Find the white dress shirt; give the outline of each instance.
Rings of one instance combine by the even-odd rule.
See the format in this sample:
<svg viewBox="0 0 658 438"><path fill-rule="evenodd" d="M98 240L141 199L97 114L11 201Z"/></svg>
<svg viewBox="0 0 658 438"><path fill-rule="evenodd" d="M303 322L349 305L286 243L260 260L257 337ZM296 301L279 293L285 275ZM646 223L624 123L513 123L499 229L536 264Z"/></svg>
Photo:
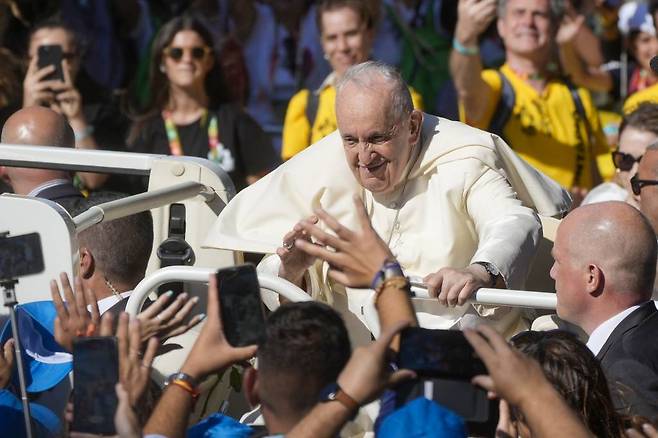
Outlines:
<svg viewBox="0 0 658 438"><path fill-rule="evenodd" d="M586 345L592 352L596 356L600 351L603 346L616 327L631 313L635 310L640 307L640 305L636 305L625 310L610 318L601 324L592 332Z"/></svg>
<svg viewBox="0 0 658 438"><path fill-rule="evenodd" d="M98 308L99 310L99 314L102 315L109 309L115 305L123 299L129 297L133 290L131 290L124 292L120 293L121 299L113 294L109 296L97 301Z"/></svg>

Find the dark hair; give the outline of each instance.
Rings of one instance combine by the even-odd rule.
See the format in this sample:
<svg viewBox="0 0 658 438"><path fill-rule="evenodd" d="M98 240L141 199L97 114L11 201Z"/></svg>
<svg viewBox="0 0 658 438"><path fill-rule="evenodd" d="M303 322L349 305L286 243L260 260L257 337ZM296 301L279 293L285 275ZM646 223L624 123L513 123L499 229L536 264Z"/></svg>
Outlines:
<svg viewBox="0 0 658 438"><path fill-rule="evenodd" d="M68 33L71 39L71 41L76 51L80 58L83 56L86 48L86 40L70 26L58 18L49 18L37 23L30 31L28 42L28 49L34 35L38 32L44 29L61 29Z"/></svg>
<svg viewBox="0 0 658 438"><path fill-rule="evenodd" d="M120 281L134 286L143 279L153 245L153 224L150 211L143 212L95 225L81 232L78 236L79 245L88 247L93 255L95 262L110 282ZM120 199L127 196L116 192L95 192L72 213L72 217L79 214L93 206Z"/></svg>
<svg viewBox="0 0 658 438"><path fill-rule="evenodd" d="M322 34L322 15L326 12L342 8L349 8L357 12L360 17L361 21L366 27L369 30L374 28L377 21L377 13L373 11L369 1L365 0L321 0L317 6L316 11L316 24L319 32Z"/></svg>
<svg viewBox="0 0 658 438"><path fill-rule="evenodd" d="M544 332L530 331L522 332L513 337L510 342L523 353L539 362L547 378L566 402L582 419L594 436L601 437L624 437L619 417L614 408L606 378L600 364L589 349L573 334L562 330L552 330Z"/></svg>
<svg viewBox="0 0 658 438"><path fill-rule="evenodd" d="M294 413L300 415L313 407L317 401L322 388L335 381L351 355L351 346L345 325L340 315L328 305L316 302L285 303L267 318L265 338L258 347L258 361L260 394L261 402L275 412Z"/></svg>
<svg viewBox="0 0 658 438"><path fill-rule="evenodd" d="M620 126L619 131L620 135L626 127L632 127L639 130L650 132L658 136L658 104L649 102L644 102L639 105L631 112L623 116Z"/></svg>

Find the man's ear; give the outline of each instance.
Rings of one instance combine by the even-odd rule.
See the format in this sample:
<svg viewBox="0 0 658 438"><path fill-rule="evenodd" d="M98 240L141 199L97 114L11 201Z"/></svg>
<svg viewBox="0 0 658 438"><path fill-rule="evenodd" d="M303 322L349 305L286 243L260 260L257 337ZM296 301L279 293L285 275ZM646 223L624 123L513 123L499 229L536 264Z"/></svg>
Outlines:
<svg viewBox="0 0 658 438"><path fill-rule="evenodd" d="M79 251L80 269L79 275L80 275L82 279L87 279L91 278L95 271L95 261L92 253L89 249L85 247L81 247Z"/></svg>
<svg viewBox="0 0 658 438"><path fill-rule="evenodd" d="M260 399L258 391L258 372L254 367L250 367L245 370L243 378L243 389L246 398L250 406L254 407L260 404Z"/></svg>
<svg viewBox="0 0 658 438"><path fill-rule="evenodd" d="M587 293L595 297L600 295L603 291L605 283L605 277L604 273L599 266L590 263L587 267L586 280L585 287Z"/></svg>
<svg viewBox="0 0 658 438"><path fill-rule="evenodd" d="M420 133L422 128L423 119L424 117L422 112L418 110L413 110L410 116L409 137L409 145L411 146L415 145L418 141L420 137Z"/></svg>

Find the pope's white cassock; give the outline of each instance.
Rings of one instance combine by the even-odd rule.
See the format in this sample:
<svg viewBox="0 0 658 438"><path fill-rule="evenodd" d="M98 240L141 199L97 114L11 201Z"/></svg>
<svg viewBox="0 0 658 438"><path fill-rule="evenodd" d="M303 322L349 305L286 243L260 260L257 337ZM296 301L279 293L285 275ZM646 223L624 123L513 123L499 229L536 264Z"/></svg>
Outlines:
<svg viewBox="0 0 658 438"><path fill-rule="evenodd" d="M271 254L282 244L282 238L300 220L313 214L313 208L320 205L350 229L358 229L352 198L355 193L362 198L376 231L386 241L408 275L422 277L443 267L463 268L476 261L489 262L497 267L510 289L522 288L540 237L541 225L536 213L547 216L560 216L569 209L570 196L556 183L525 163L498 137L457 122L425 114L421 136L402 179L392 193L384 195L369 192L358 183L347 164L340 135L337 131L305 150L253 185L240 192L223 210L212 229L206 244L211 247ZM457 328L483 316L506 332L519 329L519 314L511 309L469 305L449 308L441 306L437 300L424 300L417 308L421 326L436 328ZM376 334L378 330L372 302L374 293L370 291L347 289L327 277L327 263L318 262L307 272L306 283L312 296L344 310L348 308ZM277 273L279 260L277 255L265 258L258 269ZM342 312L349 327L355 327L354 315Z"/></svg>

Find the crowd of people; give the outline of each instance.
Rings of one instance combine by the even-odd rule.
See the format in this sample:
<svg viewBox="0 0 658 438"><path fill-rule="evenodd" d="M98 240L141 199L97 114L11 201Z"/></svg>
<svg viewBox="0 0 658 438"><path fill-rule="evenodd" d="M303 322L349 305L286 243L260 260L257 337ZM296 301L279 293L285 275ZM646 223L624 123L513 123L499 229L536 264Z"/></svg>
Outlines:
<svg viewBox="0 0 658 438"><path fill-rule="evenodd" d="M205 242L211 247L259 254L258 271L285 279L310 295L314 301L291 303L263 289L262 299L268 309L263 337L254 345L234 346L225 337L220 301L222 289L214 275L209 278L205 313L196 314L199 296L166 291L131 318L124 311L132 291L145 276L154 241L152 216L146 212L102 223L78 233L77 278L62 275L50 283L51 300L17 307L33 427L37 436L85 436L75 402L75 345L85 338L116 339L118 356L117 406L105 413L120 437L243 436L331 437L375 434L379 436L481 436L658 437L658 282L656 278L658 219L658 2L651 0L129 0L43 0L38 2L0 1L0 116L2 143L202 157L219 165L231 178L238 194L222 209ZM0 166L3 191L56 201L74 218L91 207L147 190L148 181L141 177ZM472 302L480 288L524 289L542 240L542 218L560 219L551 253L557 305L552 331L529 331L537 314L526 309ZM397 367L406 333L419 327L463 332L464 345L474 350L463 369L481 360L483 368L472 376L431 380L422 370ZM25 436L12 330L7 326L0 335L0 435ZM249 406L238 419L226 414L221 401L209 396L218 380L237 377ZM173 375L160 376L155 364L167 360L165 339L191 335ZM481 425L467 414L484 393L494 402ZM431 297L421 303L412 299L412 284L422 283ZM421 397L405 399L408 388L420 388ZM431 397L433 386L452 396ZM45 353L58 357L56 363L43 363Z"/></svg>

